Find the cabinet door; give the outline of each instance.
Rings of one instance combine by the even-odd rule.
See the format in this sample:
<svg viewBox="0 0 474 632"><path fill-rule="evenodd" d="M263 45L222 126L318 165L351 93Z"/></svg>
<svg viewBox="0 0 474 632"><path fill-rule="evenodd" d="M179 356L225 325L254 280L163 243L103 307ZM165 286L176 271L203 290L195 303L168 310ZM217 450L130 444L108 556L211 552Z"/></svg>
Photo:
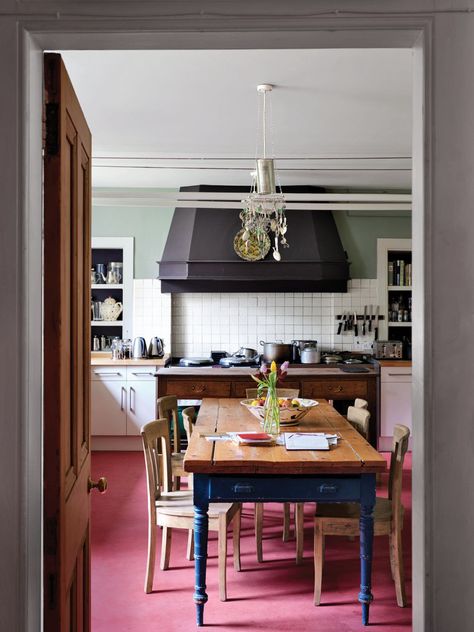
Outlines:
<svg viewBox="0 0 474 632"><path fill-rule="evenodd" d="M382 382L381 387L381 436L388 437L393 437L393 429L396 424L403 424L412 430L412 396L411 391L412 387L411 382Z"/></svg>
<svg viewBox="0 0 474 632"><path fill-rule="evenodd" d="M127 414L126 433L128 436L133 435L140 435L140 429L146 423L156 418L156 380L138 380L127 383L128 397Z"/></svg>
<svg viewBox="0 0 474 632"><path fill-rule="evenodd" d="M103 379L91 382L91 419L92 435L110 436L111 435L126 435L126 416L127 398L126 381L107 380Z"/></svg>

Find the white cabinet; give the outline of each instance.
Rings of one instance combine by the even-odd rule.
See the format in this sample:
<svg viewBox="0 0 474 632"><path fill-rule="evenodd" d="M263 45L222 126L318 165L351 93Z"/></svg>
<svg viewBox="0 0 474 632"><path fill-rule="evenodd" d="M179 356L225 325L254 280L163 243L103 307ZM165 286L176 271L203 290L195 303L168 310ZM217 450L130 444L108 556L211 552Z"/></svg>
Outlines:
<svg viewBox="0 0 474 632"><path fill-rule="evenodd" d="M127 383L128 393L128 401L127 416L126 433L128 436L135 435L140 435L140 430L143 425L149 421L154 420L156 415L156 386L154 378L153 380L138 380Z"/></svg>
<svg viewBox="0 0 474 632"><path fill-rule="evenodd" d="M412 430L412 374L411 367L403 366L398 367L381 367L380 414L380 434L378 446L380 450L387 450L391 448L394 427L397 423L405 425Z"/></svg>
<svg viewBox="0 0 474 632"><path fill-rule="evenodd" d="M93 436L139 436L142 425L154 419L156 415L156 366L132 366L120 367L104 365L93 367L91 371L91 430Z"/></svg>
<svg viewBox="0 0 474 632"><path fill-rule="evenodd" d="M126 435L126 410L127 400L126 381L99 379L91 381L91 429L92 435L111 436L120 436Z"/></svg>

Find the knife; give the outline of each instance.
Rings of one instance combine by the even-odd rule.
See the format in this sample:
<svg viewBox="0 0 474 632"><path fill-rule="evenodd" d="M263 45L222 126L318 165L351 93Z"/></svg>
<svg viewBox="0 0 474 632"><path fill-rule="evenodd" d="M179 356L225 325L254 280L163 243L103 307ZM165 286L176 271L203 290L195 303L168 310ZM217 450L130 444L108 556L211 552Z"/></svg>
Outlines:
<svg viewBox="0 0 474 632"><path fill-rule="evenodd" d="M367 305L364 305L364 315L362 325L362 335L365 336L366 330L367 309Z"/></svg>
<svg viewBox="0 0 474 632"><path fill-rule="evenodd" d="M348 320L346 316L346 314L344 314L344 319L343 330L346 331L347 331L348 327Z"/></svg>
<svg viewBox="0 0 474 632"><path fill-rule="evenodd" d="M340 335L343 327L345 313L343 312L341 315L340 320L338 325L337 334L338 335Z"/></svg>
<svg viewBox="0 0 474 632"><path fill-rule="evenodd" d="M378 329L379 311L379 307L377 304L375 315L375 323L374 336L374 340L378 340Z"/></svg>
<svg viewBox="0 0 474 632"><path fill-rule="evenodd" d="M358 331L357 314L355 310L354 313L354 336L357 337L358 337Z"/></svg>
<svg viewBox="0 0 474 632"><path fill-rule="evenodd" d="M368 327L368 331L371 332L372 332L372 309L373 307L371 303L370 308L370 313Z"/></svg>

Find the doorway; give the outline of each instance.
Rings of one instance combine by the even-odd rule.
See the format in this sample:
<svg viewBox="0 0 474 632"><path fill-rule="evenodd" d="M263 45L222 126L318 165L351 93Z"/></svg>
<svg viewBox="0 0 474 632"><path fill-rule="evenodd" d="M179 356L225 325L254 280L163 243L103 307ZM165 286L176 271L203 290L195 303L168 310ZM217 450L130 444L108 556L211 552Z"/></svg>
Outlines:
<svg viewBox="0 0 474 632"><path fill-rule="evenodd" d="M415 45L415 52L418 64L415 72L416 84L414 104L416 120L420 123L418 128L415 124L416 134L414 141L414 193L415 197L414 220L414 234L415 248L414 257L420 265L419 269L423 270L423 254L421 246L425 229L423 207L423 153L424 127L422 113L422 108L425 83L422 81L424 64L422 45ZM416 444L420 444L420 456L423 457L423 393L419 391L415 396L415 416L416 424L420 429L421 440L415 443L415 467L419 467L417 479L419 485L415 491L415 503L417 507L417 525L423 524L424 510L423 490L424 486L424 467L423 460L418 461ZM423 383L423 366L422 362L424 333L423 321L421 318L418 327L419 345L414 351L416 371L419 383ZM419 546L417 556L414 562L414 571L418 578L414 584L418 586L421 608L419 616L422 617L423 605L422 599L424 582L421 571L424 563L423 546ZM32 103L38 104L38 77L32 76L29 96ZM32 226L32 252L38 253L38 236ZM421 306L423 293L423 280L421 277L415 290ZM39 174L37 156L30 156L30 167L34 173ZM36 131L32 138L37 138L39 116L30 123L32 129ZM418 526L414 537L423 540L424 529ZM29 43L31 47L30 52L37 50L38 43L31 39ZM91 40L87 45L87 36L79 47L91 47ZM343 34L340 33L339 46L344 40ZM36 369L33 357L30 361L32 368ZM36 463L40 466L40 460L36 453ZM269 45L271 45L271 35L269 35ZM293 37L288 34L289 42ZM417 243L420 247L417 252L416 248ZM38 178L36 178L35 184L38 185ZM140 47L137 41L136 48ZM50 38L52 44L54 38Z"/></svg>

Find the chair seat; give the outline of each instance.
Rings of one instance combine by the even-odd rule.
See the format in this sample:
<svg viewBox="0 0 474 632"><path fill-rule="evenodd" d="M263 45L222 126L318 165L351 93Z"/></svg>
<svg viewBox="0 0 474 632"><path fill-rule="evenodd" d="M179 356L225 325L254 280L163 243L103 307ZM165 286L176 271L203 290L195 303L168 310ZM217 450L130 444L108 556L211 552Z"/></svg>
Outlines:
<svg viewBox="0 0 474 632"><path fill-rule="evenodd" d="M360 507L359 503L317 503L315 516L321 518L348 519L358 520L360 516ZM377 497L374 512L374 521L390 521L392 516L392 504L390 499Z"/></svg>
<svg viewBox="0 0 474 632"><path fill-rule="evenodd" d="M160 498L155 502L156 508L158 513L169 515L177 515L190 518L194 516L193 493L185 491L175 491L161 494ZM210 503L208 512L209 518L215 518L222 514L226 514L232 507L233 503Z"/></svg>

